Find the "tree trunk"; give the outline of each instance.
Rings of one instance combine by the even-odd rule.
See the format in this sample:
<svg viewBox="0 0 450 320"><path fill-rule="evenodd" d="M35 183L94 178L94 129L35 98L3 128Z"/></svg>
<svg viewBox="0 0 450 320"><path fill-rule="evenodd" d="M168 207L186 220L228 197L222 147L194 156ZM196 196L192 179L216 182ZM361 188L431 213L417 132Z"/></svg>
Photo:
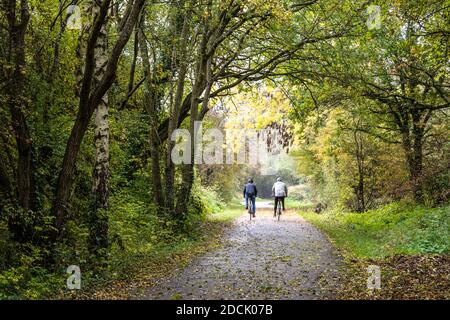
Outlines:
<svg viewBox="0 0 450 320"><path fill-rule="evenodd" d="M181 103L182 96L184 89L184 80L186 76L186 68L182 67L180 73L173 106L173 110L168 124L168 130L166 162L165 178L166 210L169 215L173 214L174 207L175 203L175 166L172 160L171 156L171 152L176 143L171 138L171 137L175 129L181 124L179 120L180 116L180 110L187 105L191 105L190 104L192 93L189 93ZM162 139L160 134L160 139Z"/></svg>
<svg viewBox="0 0 450 320"><path fill-rule="evenodd" d="M357 161L358 173L358 183L355 187L355 191L357 199L357 203L356 212L365 212L366 210L365 198L364 177L365 173L364 166L364 156L363 143L360 134L356 131L354 131L354 139L356 147L355 152L355 156Z"/></svg>
<svg viewBox="0 0 450 320"><path fill-rule="evenodd" d="M423 203L423 194L421 178L422 174L423 158L423 149L424 129L425 123L422 123L420 111L412 109L409 113L404 115L398 124L402 137L402 146L404 150L408 170L414 199L417 203ZM410 117L413 119L411 124Z"/></svg>
<svg viewBox="0 0 450 320"><path fill-rule="evenodd" d="M156 88L160 83L154 83L150 69L149 57L147 45L141 25L139 28L139 45L141 50L141 54L143 62L145 80L144 89L144 102L145 108L150 117L150 133L149 137L152 167L152 191L155 203L160 208L164 208L164 202L163 189L161 179L160 159L159 152L159 138L157 129L159 124L158 106L160 95L158 94L159 88Z"/></svg>
<svg viewBox="0 0 450 320"><path fill-rule="evenodd" d="M196 89L194 88L192 97L191 98L191 108L189 129L189 133L191 137L191 141L190 148L191 155L190 164L182 164L182 183L178 192L176 201L176 205L174 213L177 220L183 220L183 219L187 212L188 204L191 190L194 180L194 162L196 146L195 135L195 123L197 119L198 109L198 105L197 98Z"/></svg>
<svg viewBox="0 0 450 320"><path fill-rule="evenodd" d="M108 211L109 207L108 200L109 160L109 147L108 94L106 93L102 98L94 113L94 132L95 154L95 164L93 174L93 201L90 220L90 250L96 256L103 256L105 252L100 249L108 249ZM95 49L95 62L94 85L100 83L106 71L107 58L107 28L105 24L101 28ZM94 13L99 12L99 7L94 4Z"/></svg>
<svg viewBox="0 0 450 320"><path fill-rule="evenodd" d="M210 49L208 44L210 37L207 26L205 25L202 41L195 74L195 81L192 92L190 111L190 126L189 130L191 137L191 162L188 164L184 164L182 168L182 185L177 196L177 202L175 211L176 217L181 218L187 212L188 204L190 198L192 186L194 182L194 167L196 155L197 143L194 138L196 137L198 128L195 123L202 119L208 109L208 105L209 101L212 84L212 66L211 55L207 56ZM202 111L199 116L199 99L203 91L205 91L202 104Z"/></svg>
<svg viewBox="0 0 450 320"><path fill-rule="evenodd" d="M21 0L21 8L20 21L16 16L16 1L8 1L7 13L9 28L9 37L8 64L12 67L12 71L8 76L9 81L5 88L7 99L11 114L12 126L15 136L18 153L17 166L17 189L19 205L26 210L30 209L31 205L32 181L33 172L32 167L32 141L26 121L26 117L24 111L27 110L27 103L24 97L25 79L25 36L30 17L27 1Z"/></svg>
<svg viewBox="0 0 450 320"><path fill-rule="evenodd" d="M81 143L89 123L90 117L89 113L83 112L85 113L79 113L76 120L68 140L61 170L58 177L55 201L53 209L55 216L55 227L57 231L56 237L61 237L65 234L66 214L68 201L70 194L76 160L80 147Z"/></svg>
<svg viewBox="0 0 450 320"><path fill-rule="evenodd" d="M422 175L423 163L423 144L425 124L422 120L421 113L416 110L412 114L413 123L412 134L413 140L412 161L410 160L412 164L410 170L411 177L413 185L413 194L414 198L417 203L423 203Z"/></svg>
<svg viewBox="0 0 450 320"><path fill-rule="evenodd" d="M184 91L184 85L188 67L187 56L187 51L189 28L189 24L191 16L191 11L190 8L184 18L180 34L180 43L176 43L173 48L172 66L173 72L178 68L178 76L174 99L170 109L167 128L167 147L165 175L166 213L173 216L175 203L175 192L174 188L175 180L175 167L171 157L171 151L175 144L171 137L174 131L182 123L180 121L182 110L190 110L190 105L192 94L192 92L183 99ZM162 132L158 129L159 139L163 140L164 131ZM178 34L178 30L175 26L175 33ZM180 64L176 67L176 60Z"/></svg>
<svg viewBox="0 0 450 320"><path fill-rule="evenodd" d="M17 14L17 2L13 1L5 2L9 31L9 46L7 56L7 62L11 67L11 71L7 76L7 83L5 90L9 107L11 114L12 126L15 136L17 152L17 178L16 176L18 205L26 211L35 208L34 193L34 185L33 176L34 172L33 163L33 142L26 121L26 116L25 112L28 108L25 96L25 72L24 68L26 63L25 58L25 37L30 18L28 3L26 0L20 1L20 15ZM10 217L9 222L9 227L14 236L17 240L24 241L28 238L28 234L27 227L22 219Z"/></svg>
<svg viewBox="0 0 450 320"><path fill-rule="evenodd" d="M207 69L209 65L207 61L203 59L203 53L197 66L196 79L192 92L191 100L189 132L191 137L191 143L190 147L191 155L190 164L182 164L182 184L177 195L176 207L174 212L177 219L183 219L183 218L187 212L188 204L194 179L194 173L195 155L197 147L197 142L195 138L197 133L196 121L198 121L198 109L199 105L198 100L205 86ZM207 101L203 102L207 104Z"/></svg>

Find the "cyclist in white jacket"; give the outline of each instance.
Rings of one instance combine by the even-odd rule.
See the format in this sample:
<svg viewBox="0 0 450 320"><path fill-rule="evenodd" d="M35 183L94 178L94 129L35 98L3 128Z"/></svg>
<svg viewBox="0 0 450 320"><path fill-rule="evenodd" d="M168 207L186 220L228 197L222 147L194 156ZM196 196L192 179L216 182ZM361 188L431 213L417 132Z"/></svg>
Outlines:
<svg viewBox="0 0 450 320"><path fill-rule="evenodd" d="M282 206L282 210L285 211L285 209L284 198L288 196L288 190L286 184L282 181L281 177L278 177L272 188L272 194L275 198L274 211L274 217L276 216L276 212L278 203L281 202Z"/></svg>

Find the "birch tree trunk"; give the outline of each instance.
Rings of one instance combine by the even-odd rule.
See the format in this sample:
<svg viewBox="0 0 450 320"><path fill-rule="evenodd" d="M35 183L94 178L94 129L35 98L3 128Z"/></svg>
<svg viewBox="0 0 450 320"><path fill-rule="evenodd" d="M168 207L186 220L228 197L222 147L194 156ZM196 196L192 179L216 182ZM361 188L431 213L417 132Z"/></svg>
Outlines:
<svg viewBox="0 0 450 320"><path fill-rule="evenodd" d="M104 249L108 247L108 191L109 169L109 141L108 100L108 93L105 93L94 112L94 133L95 155L95 164L93 174L93 206L91 211L90 224L90 246L91 252L97 256L101 254L100 249ZM101 28L94 51L95 59L94 86L100 83L105 74L108 60L107 45L107 27L105 22ZM94 4L94 14L98 13L100 8Z"/></svg>

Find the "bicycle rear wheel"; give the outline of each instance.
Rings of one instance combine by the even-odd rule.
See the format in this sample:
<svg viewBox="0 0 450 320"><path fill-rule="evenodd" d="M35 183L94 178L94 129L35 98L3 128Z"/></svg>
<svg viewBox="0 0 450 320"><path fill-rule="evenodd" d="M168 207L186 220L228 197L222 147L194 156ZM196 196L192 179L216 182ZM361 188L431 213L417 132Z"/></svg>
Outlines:
<svg viewBox="0 0 450 320"><path fill-rule="evenodd" d="M252 213L253 209L252 210L253 206L253 200L249 199L248 206L248 212L250 217L250 221L252 220L253 212Z"/></svg>
<svg viewBox="0 0 450 320"><path fill-rule="evenodd" d="M280 221L281 211L281 207L282 203L281 205L281 200L278 200L277 207L277 220Z"/></svg>

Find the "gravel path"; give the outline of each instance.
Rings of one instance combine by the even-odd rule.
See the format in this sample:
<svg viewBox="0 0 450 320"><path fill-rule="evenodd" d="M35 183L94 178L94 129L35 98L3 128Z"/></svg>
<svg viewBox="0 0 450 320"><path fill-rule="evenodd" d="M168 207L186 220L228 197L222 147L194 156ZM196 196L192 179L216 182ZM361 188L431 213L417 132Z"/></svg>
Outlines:
<svg viewBox="0 0 450 320"><path fill-rule="evenodd" d="M323 234L317 229L293 212L287 211L278 223L273 217L270 209L260 206L255 220L249 221L248 214L242 215L225 235L223 246L194 260L185 269L174 271L173 276L157 280L155 285L142 291L133 299L315 299L332 298L341 261L338 254Z"/></svg>

